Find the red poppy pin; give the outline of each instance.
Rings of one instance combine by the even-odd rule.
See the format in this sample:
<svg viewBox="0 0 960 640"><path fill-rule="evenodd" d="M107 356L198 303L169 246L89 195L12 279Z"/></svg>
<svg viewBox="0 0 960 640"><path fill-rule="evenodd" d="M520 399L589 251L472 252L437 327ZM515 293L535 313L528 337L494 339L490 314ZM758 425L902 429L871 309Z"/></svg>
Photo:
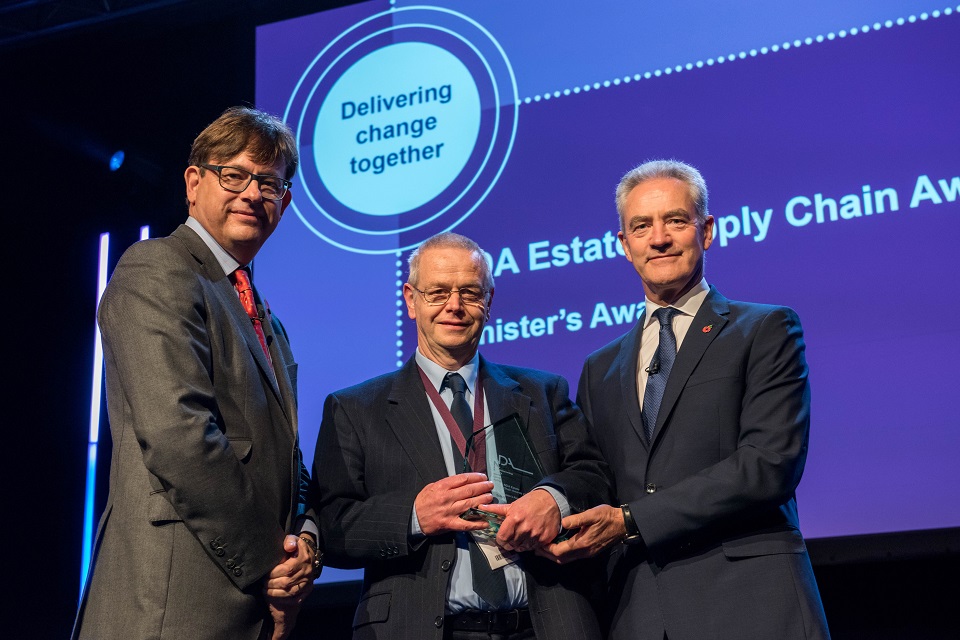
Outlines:
<svg viewBox="0 0 960 640"><path fill-rule="evenodd" d="M702 328L702 332L706 334L707 333L708 333L712 330L713 326L712 323L711 325L707 325Z"/></svg>

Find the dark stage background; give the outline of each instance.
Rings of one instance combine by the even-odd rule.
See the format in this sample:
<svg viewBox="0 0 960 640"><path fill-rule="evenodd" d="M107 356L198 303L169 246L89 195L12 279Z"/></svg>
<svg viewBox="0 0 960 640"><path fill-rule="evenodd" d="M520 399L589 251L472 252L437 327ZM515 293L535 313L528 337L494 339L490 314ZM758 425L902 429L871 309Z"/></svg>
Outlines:
<svg viewBox="0 0 960 640"><path fill-rule="evenodd" d="M7 280L4 318L10 357L5 390L3 469L6 493L13 503L4 537L12 561L6 581L4 638L59 638L68 635L78 596L91 364L93 356L95 282L93 276L99 233L109 230L115 251L135 240L140 225L150 225L153 235L167 234L185 218L182 175L192 137L227 106L254 102L255 26L349 3L343 2L211 2L183 3L0 46L0 113L3 117L2 169L7 230L4 239ZM814 540L809 543L834 638L955 638L958 634L955 610L956 575L960 575L956 529ZM301 617L297 638L348 638L357 584L318 587ZM112 174L106 166L110 153L122 147L128 156L122 170ZM949 242L947 229L922 236L925 243ZM100 462L110 459L106 445L101 447ZM100 486L97 493L102 502L107 487ZM933 274L949 284L950 274ZM951 243L940 250L957 253ZM0 32L7 27L0 12Z"/></svg>

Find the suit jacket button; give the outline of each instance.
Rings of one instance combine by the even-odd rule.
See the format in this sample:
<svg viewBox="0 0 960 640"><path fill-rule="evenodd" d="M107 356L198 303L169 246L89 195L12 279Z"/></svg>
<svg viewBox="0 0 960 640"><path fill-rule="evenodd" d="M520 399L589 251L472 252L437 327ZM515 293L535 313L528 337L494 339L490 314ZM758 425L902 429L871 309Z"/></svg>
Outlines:
<svg viewBox="0 0 960 640"><path fill-rule="evenodd" d="M234 576L238 577L242 576L242 569L239 567L233 568L233 572Z"/></svg>
<svg viewBox="0 0 960 640"><path fill-rule="evenodd" d="M214 552L216 556L221 557L226 554L223 547L217 547Z"/></svg>
<svg viewBox="0 0 960 640"><path fill-rule="evenodd" d="M444 560L441 564L441 570L445 572L449 570L451 566L451 562L448 560Z"/></svg>
<svg viewBox="0 0 960 640"><path fill-rule="evenodd" d="M657 488L656 484L652 483L647 483L645 487L645 490L647 494L651 494L656 492Z"/></svg>
<svg viewBox="0 0 960 640"><path fill-rule="evenodd" d="M386 551L382 549L380 551L380 556L382 557L386 557Z"/></svg>
<svg viewBox="0 0 960 640"><path fill-rule="evenodd" d="M228 559L225 564L229 568L234 568L236 564L234 560L232 559Z"/></svg>
<svg viewBox="0 0 960 640"><path fill-rule="evenodd" d="M437 628L441 628L443 625L443 617L438 615L435 619L434 623Z"/></svg>

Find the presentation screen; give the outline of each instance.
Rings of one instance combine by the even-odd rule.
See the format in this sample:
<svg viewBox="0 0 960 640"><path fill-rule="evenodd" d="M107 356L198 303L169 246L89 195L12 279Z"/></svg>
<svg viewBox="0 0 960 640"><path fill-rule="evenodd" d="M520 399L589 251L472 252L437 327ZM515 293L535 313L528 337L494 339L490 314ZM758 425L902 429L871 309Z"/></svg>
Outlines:
<svg viewBox="0 0 960 640"><path fill-rule="evenodd" d="M677 158L698 167L708 183L716 238L706 257L705 278L729 299L788 305L798 312L805 331L812 392L811 448L797 495L802 529L813 538L960 526L960 420L956 406L960 334L951 324L960 315L954 231L960 218L960 11L956 5L916 0L857 2L605 2L487 0L425 3L370 1L262 27L257 32L257 106L282 116L294 130L302 154L290 208L255 263L256 282L288 330L299 362L300 443L310 464L326 394L397 368L416 351L416 331L401 296L409 251L430 235L450 229L476 240L486 251L496 279L496 292L480 352L492 360L562 373L575 389L585 356L626 332L643 312L642 283L618 244L614 189L622 174L648 158Z"/></svg>

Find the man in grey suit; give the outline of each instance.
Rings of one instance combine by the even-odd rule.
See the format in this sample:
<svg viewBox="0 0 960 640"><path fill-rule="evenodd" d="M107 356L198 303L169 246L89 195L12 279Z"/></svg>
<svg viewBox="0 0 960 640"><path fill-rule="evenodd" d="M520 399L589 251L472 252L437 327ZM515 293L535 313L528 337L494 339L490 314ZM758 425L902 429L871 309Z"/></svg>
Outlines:
<svg viewBox="0 0 960 640"><path fill-rule="evenodd" d="M139 242L123 253L98 308L106 372L106 391L113 445L108 499L98 528L93 566L80 605L73 637L95 640L143 638L229 640L286 637L319 569L314 523L304 517L307 476L299 450L296 417L296 366L284 331L242 272L274 230L290 200L289 179L295 172L299 157L290 130L277 118L251 108L229 108L195 139L185 175L189 217L170 237Z"/></svg>
<svg viewBox="0 0 960 640"><path fill-rule="evenodd" d="M611 547L611 639L669 640L720 639L752 640L821 639L830 637L815 580L799 527L795 491L803 470L808 444L810 398L802 330L797 315L789 308L727 300L703 278L704 254L711 244L714 220L708 213L706 184L696 168L676 161L649 161L626 174L618 186L616 198L622 247L639 274L647 297L645 311L632 331L589 356L584 366L577 395L591 430L614 474L619 507L603 505L565 519L564 527L580 527L573 539L547 548L561 562L594 554Z"/></svg>
<svg viewBox="0 0 960 640"><path fill-rule="evenodd" d="M328 396L313 462L317 509L327 561L331 566L365 569L362 595L354 620L354 639L502 639L581 640L601 637L593 602L602 589L603 567L590 560L563 567L527 552L557 537L562 515L609 500L609 477L595 445L588 439L581 411L569 400L567 383L562 377L537 370L494 364L479 356L478 346L494 293L494 282L484 254L471 239L445 232L426 240L410 257L410 276L403 288L408 314L417 323L417 353L400 369ZM508 505L490 505L499 488L477 471L459 473L468 454L465 435L516 413L543 465L545 477L538 486ZM467 532L487 526L462 519L461 514L478 506L505 516L496 539L501 547L520 556L517 563L491 570ZM486 439L486 466L492 471L503 441Z"/></svg>

